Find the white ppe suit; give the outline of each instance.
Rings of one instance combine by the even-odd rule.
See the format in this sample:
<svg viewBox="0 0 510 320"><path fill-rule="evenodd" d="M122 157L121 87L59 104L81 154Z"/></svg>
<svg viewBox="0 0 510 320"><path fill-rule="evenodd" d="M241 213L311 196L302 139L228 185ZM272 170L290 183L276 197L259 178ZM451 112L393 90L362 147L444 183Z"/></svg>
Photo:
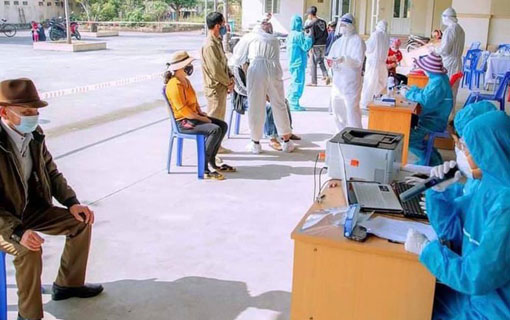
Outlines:
<svg viewBox="0 0 510 320"><path fill-rule="evenodd" d="M366 62L363 86L361 96L361 107L365 109L374 97L382 93L386 86L388 77L388 70L386 64L390 42L390 38L386 31L387 29L387 25L386 21L379 21L374 32L370 36L366 43Z"/></svg>
<svg viewBox="0 0 510 320"><path fill-rule="evenodd" d="M366 47L364 42L355 29L353 24L351 24L346 27L345 33L337 40L332 44L327 60L340 60L332 65L333 77L333 83L331 93L331 104L336 125L339 132L347 126L361 128L362 126L361 118L360 99L362 84L362 79L361 72L365 54ZM340 32L341 23L338 23L336 33ZM353 20L351 15L351 21Z"/></svg>
<svg viewBox="0 0 510 320"><path fill-rule="evenodd" d="M264 31L258 25L253 31L242 37L238 43L234 48L232 59L232 63L236 65L242 65L249 61L249 66L247 72L248 109L249 123L251 134L251 139L258 142L262 139L263 133L263 129L266 113L266 96L269 98L277 130L280 136L284 136L292 133L289 116L285 100L285 96L283 82L282 78L283 74L280 62L280 44L278 39L274 36Z"/></svg>
<svg viewBox="0 0 510 320"><path fill-rule="evenodd" d="M462 63L462 59L465 43L465 33L462 27L458 23L455 11L451 8L447 8L442 15L442 23L447 26L443 34L440 47L435 51L442 57L444 66L447 69L449 78L463 69ZM454 108L456 104L456 98L460 82L458 82L452 89L453 92Z"/></svg>

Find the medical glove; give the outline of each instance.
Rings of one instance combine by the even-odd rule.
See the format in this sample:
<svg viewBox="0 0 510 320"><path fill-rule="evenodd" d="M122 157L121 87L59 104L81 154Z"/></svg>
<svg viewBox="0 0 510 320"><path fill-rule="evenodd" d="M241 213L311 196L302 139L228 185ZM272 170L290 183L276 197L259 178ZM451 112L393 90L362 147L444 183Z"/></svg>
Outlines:
<svg viewBox="0 0 510 320"><path fill-rule="evenodd" d="M425 235L411 228L411 229L408 230L407 237L405 243L405 250L412 253L419 255L420 255L424 248L428 245L430 241L427 239Z"/></svg>

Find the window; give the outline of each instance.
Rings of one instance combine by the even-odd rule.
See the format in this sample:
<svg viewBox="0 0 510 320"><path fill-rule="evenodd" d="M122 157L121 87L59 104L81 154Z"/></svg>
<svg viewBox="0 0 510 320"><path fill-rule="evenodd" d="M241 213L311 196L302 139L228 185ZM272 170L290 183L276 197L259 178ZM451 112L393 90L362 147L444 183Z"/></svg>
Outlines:
<svg viewBox="0 0 510 320"><path fill-rule="evenodd" d="M28 5L28 1L23 1L23 5L26 6Z"/></svg>
<svg viewBox="0 0 510 320"><path fill-rule="evenodd" d="M350 12L350 0L342 0L342 13L341 11L342 15L343 15Z"/></svg>
<svg viewBox="0 0 510 320"><path fill-rule="evenodd" d="M48 8L50 6L52 6L52 4L53 3L49 2L47 4Z"/></svg>
<svg viewBox="0 0 510 320"><path fill-rule="evenodd" d="M19 1L14 1L13 4L15 5L19 5Z"/></svg>
<svg viewBox="0 0 510 320"><path fill-rule="evenodd" d="M394 3L393 17L395 18L399 18L400 16L400 0L395 0Z"/></svg>
<svg viewBox="0 0 510 320"><path fill-rule="evenodd" d="M410 7L409 0L404 0L404 7L403 18L409 18L410 16Z"/></svg>
<svg viewBox="0 0 510 320"><path fill-rule="evenodd" d="M43 6L45 4L42 2L37 3L40 5L38 6Z"/></svg>
<svg viewBox="0 0 510 320"><path fill-rule="evenodd" d="M282 0L265 0L265 12L267 13L276 14L280 13L280 1Z"/></svg>
<svg viewBox="0 0 510 320"><path fill-rule="evenodd" d="M8 5L10 5L10 1L4 1L4 5L10 6Z"/></svg>

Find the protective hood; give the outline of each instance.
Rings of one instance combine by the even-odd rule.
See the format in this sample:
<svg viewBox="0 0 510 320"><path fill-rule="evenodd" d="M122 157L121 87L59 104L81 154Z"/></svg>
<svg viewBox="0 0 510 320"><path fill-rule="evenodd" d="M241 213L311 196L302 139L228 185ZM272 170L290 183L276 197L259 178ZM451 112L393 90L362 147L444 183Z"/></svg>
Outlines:
<svg viewBox="0 0 510 320"><path fill-rule="evenodd" d="M351 35L355 33L356 31L354 26L355 24L355 19L353 15L349 13L348 13L344 15L343 15L337 25L335 32L338 35ZM346 26L346 28L345 33L341 33L342 26Z"/></svg>
<svg viewBox="0 0 510 320"><path fill-rule="evenodd" d="M300 15L294 15L291 20L291 31L302 31L303 29L303 21Z"/></svg>
<svg viewBox="0 0 510 320"><path fill-rule="evenodd" d="M495 105L488 101L482 101L470 104L465 107L458 112L455 117L454 122L455 129L461 138L463 137L466 126L473 120L479 116L484 114L488 112L495 111L497 110Z"/></svg>
<svg viewBox="0 0 510 320"><path fill-rule="evenodd" d="M378 22L376 26L376 30L378 31L385 32L387 31L387 27L388 25L386 21L382 20Z"/></svg>
<svg viewBox="0 0 510 320"><path fill-rule="evenodd" d="M510 118L504 111L492 111L479 116L472 120L464 129L464 133L463 138L475 162L482 171L484 179L488 177L506 187L510 186Z"/></svg>
<svg viewBox="0 0 510 320"><path fill-rule="evenodd" d="M442 23L447 26L454 24L458 22L456 11L453 8L449 7L451 8L447 8L442 14Z"/></svg>

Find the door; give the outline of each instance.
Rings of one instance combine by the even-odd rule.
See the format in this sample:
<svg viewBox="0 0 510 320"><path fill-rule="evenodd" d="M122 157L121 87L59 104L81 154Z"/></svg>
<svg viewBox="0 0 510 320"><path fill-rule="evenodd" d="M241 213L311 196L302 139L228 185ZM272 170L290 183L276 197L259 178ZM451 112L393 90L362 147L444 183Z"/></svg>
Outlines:
<svg viewBox="0 0 510 320"><path fill-rule="evenodd" d="M391 27L391 34L406 35L410 34L410 0L394 0L393 9L393 15Z"/></svg>

